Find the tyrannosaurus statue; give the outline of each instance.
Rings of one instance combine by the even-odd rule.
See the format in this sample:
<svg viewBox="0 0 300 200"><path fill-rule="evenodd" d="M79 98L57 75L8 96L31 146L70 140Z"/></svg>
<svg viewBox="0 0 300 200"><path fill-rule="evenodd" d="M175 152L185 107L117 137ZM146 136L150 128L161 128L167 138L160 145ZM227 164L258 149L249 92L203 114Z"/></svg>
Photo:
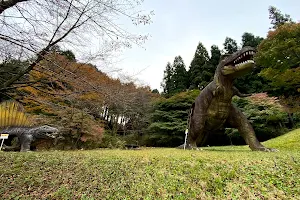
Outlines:
<svg viewBox="0 0 300 200"><path fill-rule="evenodd" d="M255 50L250 47L245 47L235 53L222 59L216 69L213 81L204 88L196 99L191 108L189 123L189 132L187 138L186 148L189 149L197 148L197 145L202 146L208 135L212 132L226 127L231 128L237 128L239 132L249 146L251 150L266 151L277 151L276 149L266 148L257 140L254 130L244 114L236 107L231 103L233 95L236 95L242 97L250 96L251 95L241 94L236 87L233 86L234 79L243 75L251 71L255 67L255 63L253 57L255 54ZM179 148L183 148L182 144Z"/></svg>
<svg viewBox="0 0 300 200"><path fill-rule="evenodd" d="M18 145L16 146L4 146L3 150L8 151L12 151L19 150L23 152L26 151L30 151L30 146L32 142L38 139L45 139L54 138L58 137L58 129L47 125L35 127L31 127L31 121L28 115L25 114L23 110L21 105L15 102L9 101L0 104L0 133L10 134L8 141L11 145L12 138L17 137L18 141Z"/></svg>

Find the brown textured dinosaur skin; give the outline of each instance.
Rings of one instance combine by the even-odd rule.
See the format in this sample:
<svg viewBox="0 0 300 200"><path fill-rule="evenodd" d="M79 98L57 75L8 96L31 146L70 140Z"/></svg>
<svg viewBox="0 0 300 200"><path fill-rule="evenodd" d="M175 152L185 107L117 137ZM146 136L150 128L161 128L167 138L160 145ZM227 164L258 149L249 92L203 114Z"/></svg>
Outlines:
<svg viewBox="0 0 300 200"><path fill-rule="evenodd" d="M186 148L189 149L197 148L197 145L203 145L208 135L212 132L221 128L237 128L239 132L249 146L251 150L266 151L277 151L276 149L266 148L257 140L254 130L244 114L236 107L231 103L233 95L236 95L242 97L251 96L246 94L242 94L232 85L235 78L243 75L251 71L255 66L254 61L252 60L255 50L250 47L244 47L243 49L227 57L220 62L216 69L213 81L203 89L193 104L191 110L189 124L189 132L188 134ZM247 60L251 60L250 62L242 63ZM183 148L183 145L182 145L177 148Z"/></svg>

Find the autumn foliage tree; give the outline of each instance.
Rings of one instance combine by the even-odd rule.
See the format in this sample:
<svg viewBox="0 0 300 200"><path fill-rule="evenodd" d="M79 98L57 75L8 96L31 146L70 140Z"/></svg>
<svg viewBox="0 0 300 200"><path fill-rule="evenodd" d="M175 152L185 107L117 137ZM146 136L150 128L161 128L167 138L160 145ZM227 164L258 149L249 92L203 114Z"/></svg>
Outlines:
<svg viewBox="0 0 300 200"><path fill-rule="evenodd" d="M28 61L27 65L12 76L0 84L0 91L5 91L10 89L12 85L21 85L20 78L35 69L40 62L46 59L51 62L56 63L55 59L49 56L53 48L57 45L70 49L80 55L81 61L102 60L108 59L108 55L124 47L129 47L133 44L141 44L147 39L147 35L134 34L129 32L117 23L120 18L126 19L136 25L151 23L151 13L143 14L137 10L142 1L130 0L126 1L116 0L117 1L101 0L82 1L74 0L69 1L43 0L37 0L33 1L25 0L9 0L0 2L0 47L0 60L15 59L15 60ZM57 67L60 67L57 62Z"/></svg>
<svg viewBox="0 0 300 200"><path fill-rule="evenodd" d="M144 14L137 9L143 1L110 1L104 0L82 1L49 1L39 0L35 1L23 0L9 0L0 2L0 38L1 82L0 86L1 100L13 98L24 103L28 111L42 116L40 122L54 124L61 127L66 136L71 136L71 143L78 147L79 141L87 141L93 138L100 138L104 131L97 125L103 126L98 120L104 107L109 107L110 113L106 112L106 119L112 121L120 115L114 115L112 111L115 104L119 106L125 102L129 105L137 91L126 90L127 93L123 93L125 85L119 80L112 79L92 65L86 62L96 61L106 66L109 61L110 55L124 47L129 47L133 44L141 44L147 39L147 35L143 35L131 33L117 23L119 19L128 20L135 25L151 23L151 13Z"/></svg>
<svg viewBox="0 0 300 200"><path fill-rule="evenodd" d="M7 94L25 105L27 112L38 115L40 120L35 124L49 124L59 128L65 139L58 145L62 148L90 148L100 146L104 133L109 133L114 136L118 135L143 134L143 130L148 122L146 114L150 106L151 98L158 95L151 92L151 89L147 87L138 87L132 82L123 82L118 79L111 78L101 71L95 66L91 64L79 63L56 51L52 51L48 57L55 58L56 62L54 63L46 59L40 62L30 73L26 80L33 83L24 87L18 87L14 90L10 90Z"/></svg>
<svg viewBox="0 0 300 200"><path fill-rule="evenodd" d="M299 100L300 88L300 49L299 45L300 35L300 23L287 23L280 26L275 30L269 32L267 38L259 45L258 52L256 56L256 61L263 69L260 74L261 76L270 81L272 87L275 95L281 96L283 99L288 100L288 104L290 108L299 109L299 105L300 99Z"/></svg>

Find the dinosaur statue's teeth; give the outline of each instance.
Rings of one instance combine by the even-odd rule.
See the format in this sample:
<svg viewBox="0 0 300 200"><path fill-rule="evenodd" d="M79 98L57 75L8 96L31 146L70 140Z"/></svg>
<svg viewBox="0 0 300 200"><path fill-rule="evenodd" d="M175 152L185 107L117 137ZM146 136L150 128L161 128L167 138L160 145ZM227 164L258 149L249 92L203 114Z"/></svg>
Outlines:
<svg viewBox="0 0 300 200"><path fill-rule="evenodd" d="M234 61L235 65L233 66L238 66L248 63L255 63L254 60L249 60L243 61L239 63L238 64L238 60L236 60Z"/></svg>

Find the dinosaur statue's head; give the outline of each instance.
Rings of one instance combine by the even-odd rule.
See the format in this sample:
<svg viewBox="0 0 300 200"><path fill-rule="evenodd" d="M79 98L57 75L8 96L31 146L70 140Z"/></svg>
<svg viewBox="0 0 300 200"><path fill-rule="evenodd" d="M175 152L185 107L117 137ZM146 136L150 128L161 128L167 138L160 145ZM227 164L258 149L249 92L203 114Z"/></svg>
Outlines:
<svg viewBox="0 0 300 200"><path fill-rule="evenodd" d="M36 138L54 138L52 139L59 137L58 129L47 125L45 125L37 127L32 130L33 133Z"/></svg>
<svg viewBox="0 0 300 200"><path fill-rule="evenodd" d="M230 78L236 78L241 76L249 72L255 67L255 63L253 59L254 56L256 52L254 48L250 47L245 47L240 50L230 55L225 55L225 56L222 60L218 66L217 71L223 75Z"/></svg>

